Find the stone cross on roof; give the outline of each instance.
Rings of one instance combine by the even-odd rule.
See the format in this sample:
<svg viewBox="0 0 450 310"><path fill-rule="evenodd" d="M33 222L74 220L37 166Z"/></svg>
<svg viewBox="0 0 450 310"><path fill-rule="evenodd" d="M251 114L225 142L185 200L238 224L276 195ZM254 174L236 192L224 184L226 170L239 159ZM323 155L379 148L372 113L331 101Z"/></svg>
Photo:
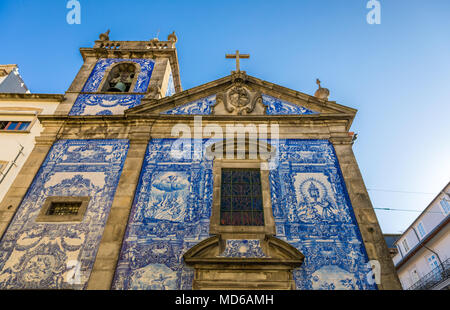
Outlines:
<svg viewBox="0 0 450 310"><path fill-rule="evenodd" d="M236 50L236 54L226 54L226 58L229 59L236 59L236 72L240 72L240 59L249 59L250 57L250 55L248 54L239 54L239 50Z"/></svg>

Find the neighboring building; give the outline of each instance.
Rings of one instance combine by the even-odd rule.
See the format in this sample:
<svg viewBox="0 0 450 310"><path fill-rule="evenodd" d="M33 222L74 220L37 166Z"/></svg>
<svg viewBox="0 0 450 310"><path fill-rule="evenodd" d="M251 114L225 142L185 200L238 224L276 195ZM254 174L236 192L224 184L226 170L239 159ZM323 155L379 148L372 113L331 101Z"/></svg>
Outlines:
<svg viewBox="0 0 450 310"><path fill-rule="evenodd" d="M34 147L35 143L35 138L42 132L43 128L38 119L38 115L44 115L53 114L64 95L32 94L28 94L0 93L0 201L3 199Z"/></svg>
<svg viewBox="0 0 450 310"><path fill-rule="evenodd" d="M30 92L20 76L17 65L12 64L10 65L0 65L0 93L30 93Z"/></svg>
<svg viewBox="0 0 450 310"><path fill-rule="evenodd" d="M389 250L389 253L392 259L398 252L398 250L396 246L395 247L395 243L401 235L402 234L385 234L383 235L387 246Z"/></svg>
<svg viewBox="0 0 450 310"><path fill-rule="evenodd" d="M401 236L395 243L399 253L393 259L399 277L404 289L418 290L429 289L437 290L444 289L450 289L450 227L449 223L450 217L450 182L442 190L419 216Z"/></svg>
<svg viewBox="0 0 450 310"><path fill-rule="evenodd" d="M349 131L357 110L328 100L329 91L320 86L313 97L248 75L239 68L239 54L226 56L237 58L236 69L230 75L182 92L174 32L166 41L111 41L105 32L92 48L80 48L84 63L54 114L38 116L44 129L25 165L0 205L0 289L40 288L108 289L401 289L352 149L353 135ZM373 259L380 263L380 281L377 285L371 279ZM236 142L236 133L250 133L247 138ZM220 133L232 133L233 141Z"/></svg>

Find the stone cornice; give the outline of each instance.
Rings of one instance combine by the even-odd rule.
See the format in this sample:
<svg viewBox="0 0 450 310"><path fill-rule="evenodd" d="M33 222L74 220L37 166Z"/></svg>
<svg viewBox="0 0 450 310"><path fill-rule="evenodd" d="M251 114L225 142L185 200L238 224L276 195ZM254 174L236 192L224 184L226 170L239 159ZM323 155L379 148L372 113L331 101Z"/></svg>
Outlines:
<svg viewBox="0 0 450 310"><path fill-rule="evenodd" d="M130 120L152 121L159 120L180 120L193 121L196 117L201 116L203 121L232 122L240 122L257 121L261 122L268 121L268 122L272 121L292 123L299 123L315 121L342 121L349 122L353 118L352 114L325 113L319 114L291 115L247 115L243 116L231 115L178 115L156 114L147 113L145 114L106 115L82 115L78 116L56 115L40 115L38 117L41 122L61 121L72 122L126 122Z"/></svg>
<svg viewBox="0 0 450 310"><path fill-rule="evenodd" d="M58 102L63 100L64 96L63 94L41 94L31 93L33 94L25 93L0 93L0 100L4 99L7 100L13 100L20 101L24 100L41 101L56 101Z"/></svg>

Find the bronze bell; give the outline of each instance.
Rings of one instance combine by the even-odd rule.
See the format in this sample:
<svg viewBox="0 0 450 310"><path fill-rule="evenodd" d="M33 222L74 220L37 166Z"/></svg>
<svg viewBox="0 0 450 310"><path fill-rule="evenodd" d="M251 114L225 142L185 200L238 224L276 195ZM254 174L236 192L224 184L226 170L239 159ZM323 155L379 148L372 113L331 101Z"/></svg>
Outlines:
<svg viewBox="0 0 450 310"><path fill-rule="evenodd" d="M122 81L121 83L120 81L116 83L115 86L108 89L109 92L125 92L126 88L126 86Z"/></svg>

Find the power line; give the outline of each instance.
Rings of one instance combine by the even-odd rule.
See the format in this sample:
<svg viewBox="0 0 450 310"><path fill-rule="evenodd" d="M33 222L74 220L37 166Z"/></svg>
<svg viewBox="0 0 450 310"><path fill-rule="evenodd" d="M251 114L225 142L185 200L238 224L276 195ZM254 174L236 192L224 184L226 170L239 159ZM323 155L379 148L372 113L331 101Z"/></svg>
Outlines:
<svg viewBox="0 0 450 310"><path fill-rule="evenodd" d="M403 209L386 208L380 207L374 207L373 209L377 210L388 211L393 211L410 212L416 212L420 213L424 211L423 210L419 210ZM426 213L430 213L443 214L442 212L428 211L426 211Z"/></svg>
<svg viewBox="0 0 450 310"><path fill-rule="evenodd" d="M378 189L368 188L367 187L368 191L372 191L389 192L401 193L416 194L421 194L434 195L438 195L438 193L423 192L405 191L396 190Z"/></svg>

